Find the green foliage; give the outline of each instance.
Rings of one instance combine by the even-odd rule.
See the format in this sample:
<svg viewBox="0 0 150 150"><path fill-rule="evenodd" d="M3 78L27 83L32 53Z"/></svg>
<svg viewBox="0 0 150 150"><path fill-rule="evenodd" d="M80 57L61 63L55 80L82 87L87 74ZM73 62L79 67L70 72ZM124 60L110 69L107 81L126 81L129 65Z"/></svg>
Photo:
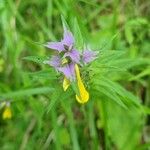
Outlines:
<svg viewBox="0 0 150 150"><path fill-rule="evenodd" d="M29 56L22 58L25 60L32 61L38 63L42 63L40 64L44 63L44 61L48 58L45 57L33 56Z"/></svg>
<svg viewBox="0 0 150 150"><path fill-rule="evenodd" d="M150 25L149 20L149 1L117 1L119 0L108 1L64 0L22 1L4 0L0 2L0 106L0 149L5 150L10 149L14 150L19 149L54 149L58 150L65 149L77 150L81 149L132 150L145 150L150 148L150 138L149 133L150 127L149 123L150 105L150 56L149 29ZM48 65L44 64L44 61L50 59L52 51L44 47L44 44L49 41L54 41L61 40L63 32L63 25L73 32L76 42L76 48L82 52L85 43L93 50L99 51L99 56L96 60L86 67L81 69L82 78L89 92L90 96L89 102L84 105L78 104L75 98L75 93L71 87L65 92L62 90L62 77L52 68ZM9 101L13 116L11 120L3 120L1 116L4 110L4 102ZM77 92L76 86L72 85Z"/></svg>
<svg viewBox="0 0 150 150"><path fill-rule="evenodd" d="M75 44L77 49L79 50L83 50L84 42L83 43L83 38L78 22L76 18L75 18L73 22L74 25L73 30L74 28L74 33L76 44Z"/></svg>

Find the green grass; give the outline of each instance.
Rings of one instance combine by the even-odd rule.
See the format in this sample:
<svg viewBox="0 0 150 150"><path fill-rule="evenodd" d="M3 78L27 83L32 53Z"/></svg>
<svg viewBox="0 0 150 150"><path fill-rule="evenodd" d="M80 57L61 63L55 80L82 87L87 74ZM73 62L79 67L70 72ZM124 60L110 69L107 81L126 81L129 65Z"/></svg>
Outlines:
<svg viewBox="0 0 150 150"><path fill-rule="evenodd" d="M0 103L0 150L32 149L76 150L83 149L96 150L100 149L109 150L147 150L150 146L149 142L150 138L149 132L150 128L150 63L150 25L149 18L150 14L149 1L138 1L140 0L131 1L127 0L123 1L116 0L110 1L109 0L103 1L95 0L91 1L85 0L44 0L40 1L34 0L27 1L19 0L0 0L0 102L1 102L10 101L13 118L9 120L4 120L1 118L4 109ZM56 41L61 39L63 33L62 16L75 36L76 42L76 47L82 51L84 43L89 45L92 50L96 50L100 52L100 57L86 68L82 70L82 74L89 72L88 76L83 77L91 97L89 102L84 105L79 105L75 99L75 93L71 88L64 92L62 88L61 77L50 67L42 63L44 59L48 58L52 53L42 45L49 41Z"/></svg>

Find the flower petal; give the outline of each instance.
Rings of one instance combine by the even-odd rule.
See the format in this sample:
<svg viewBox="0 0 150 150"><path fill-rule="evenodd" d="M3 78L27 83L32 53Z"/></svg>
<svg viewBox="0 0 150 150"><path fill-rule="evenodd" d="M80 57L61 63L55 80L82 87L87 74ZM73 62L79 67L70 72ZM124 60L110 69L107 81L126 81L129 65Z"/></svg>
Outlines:
<svg viewBox="0 0 150 150"><path fill-rule="evenodd" d="M65 29L64 30L63 40L61 41L63 44L68 46L69 47L73 45L74 43L74 38L72 34L69 30Z"/></svg>
<svg viewBox="0 0 150 150"><path fill-rule="evenodd" d="M11 106L6 106L6 109L5 107L4 111L2 115L2 117L5 121L5 119L11 119L12 117L12 113L10 107Z"/></svg>
<svg viewBox="0 0 150 150"><path fill-rule="evenodd" d="M59 66L58 71L62 72L66 77L67 79L71 80L71 81L75 79L75 77L74 64L72 63L68 64L64 65L66 66L60 67Z"/></svg>
<svg viewBox="0 0 150 150"><path fill-rule="evenodd" d="M59 51L59 52L64 51L64 46L62 42L48 42L48 44L44 45L48 48L53 49Z"/></svg>
<svg viewBox="0 0 150 150"><path fill-rule="evenodd" d="M89 94L85 88L85 87L81 79L80 74L79 68L77 64L75 64L75 69L77 81L78 86L80 95L76 95L76 99L79 103L83 103L82 104L87 102L89 99Z"/></svg>
<svg viewBox="0 0 150 150"><path fill-rule="evenodd" d="M72 59L73 62L78 63L79 63L80 59L80 54L77 50L73 49L72 50L68 52L64 55L65 57L68 56Z"/></svg>
<svg viewBox="0 0 150 150"><path fill-rule="evenodd" d="M97 51L85 50L83 52L82 59L85 64L86 64L96 59L98 54L98 52Z"/></svg>
<svg viewBox="0 0 150 150"><path fill-rule="evenodd" d="M64 91L66 91L70 85L70 82L65 76L63 82L63 87Z"/></svg>
<svg viewBox="0 0 150 150"><path fill-rule="evenodd" d="M43 62L46 64L48 64L56 69L58 67L61 65L61 58L58 56L52 56L52 58L50 60L46 61Z"/></svg>

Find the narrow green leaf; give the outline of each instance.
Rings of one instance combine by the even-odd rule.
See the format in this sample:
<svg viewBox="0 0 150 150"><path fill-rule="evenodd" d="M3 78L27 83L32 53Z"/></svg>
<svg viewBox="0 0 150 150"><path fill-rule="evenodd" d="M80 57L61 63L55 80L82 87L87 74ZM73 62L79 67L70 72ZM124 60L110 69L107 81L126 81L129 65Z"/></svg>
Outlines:
<svg viewBox="0 0 150 150"><path fill-rule="evenodd" d="M141 78L147 75L150 75L150 67L144 70L140 73L138 75L134 76L130 79L130 81L137 80L140 78Z"/></svg>
<svg viewBox="0 0 150 150"><path fill-rule="evenodd" d="M74 29L73 27L74 31L74 34L76 43L75 44L78 49L79 50L83 49L84 42L82 34L77 20L75 17L74 22Z"/></svg>
<svg viewBox="0 0 150 150"><path fill-rule="evenodd" d="M52 70L50 69L46 69L48 70L43 70L35 72L31 72L27 73L26 74L34 78L41 78L48 79L46 78L53 80L53 79L57 79L56 73Z"/></svg>
<svg viewBox="0 0 150 150"><path fill-rule="evenodd" d="M61 15L61 19L63 27L63 29L68 29L69 31L69 27L63 15Z"/></svg>
<svg viewBox="0 0 150 150"><path fill-rule="evenodd" d="M101 85L102 86L96 86L95 91L97 88L98 92L99 92L106 96L118 104L122 107L126 109L127 109L127 107L122 101L116 93L112 93L114 92L109 89Z"/></svg>
<svg viewBox="0 0 150 150"><path fill-rule="evenodd" d="M54 90L53 89L53 88L46 87L43 87L39 88L27 89L16 91L15 91L7 93L0 93L0 98L4 99L9 98L21 97L35 95L48 93Z"/></svg>
<svg viewBox="0 0 150 150"><path fill-rule="evenodd" d="M48 59L47 57L33 56L26 56L28 57L24 57L23 60L31 61L42 64L44 61Z"/></svg>
<svg viewBox="0 0 150 150"><path fill-rule="evenodd" d="M70 103L67 101L65 102L67 103L63 103L62 101L62 105L67 115L70 129L70 132L72 140L73 145L72 149L75 150L80 150L80 147L78 141L77 131L75 125L74 119L73 116L73 112L72 112Z"/></svg>
<svg viewBox="0 0 150 150"><path fill-rule="evenodd" d="M132 34L132 30L130 26L126 25L125 30L125 35L128 42L130 45L132 43L134 39Z"/></svg>

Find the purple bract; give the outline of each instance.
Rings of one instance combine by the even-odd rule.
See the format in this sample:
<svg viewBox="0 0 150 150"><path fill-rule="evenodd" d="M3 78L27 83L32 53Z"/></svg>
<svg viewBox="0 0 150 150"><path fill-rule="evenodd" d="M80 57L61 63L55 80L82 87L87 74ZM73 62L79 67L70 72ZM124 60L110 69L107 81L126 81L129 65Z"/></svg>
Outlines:
<svg viewBox="0 0 150 150"><path fill-rule="evenodd" d="M44 62L47 64L48 64L53 67L58 71L63 73L66 78L70 80L70 81L75 80L75 64L81 65L82 64L86 65L87 64L92 61L96 59L98 55L98 52L93 51L88 49L83 51L83 53L81 53L76 49L75 48L75 41L73 36L71 32L65 28L64 31L63 39L59 42L48 42L45 46L50 49L54 49L53 50L58 52L58 53L52 56L50 60Z"/></svg>

